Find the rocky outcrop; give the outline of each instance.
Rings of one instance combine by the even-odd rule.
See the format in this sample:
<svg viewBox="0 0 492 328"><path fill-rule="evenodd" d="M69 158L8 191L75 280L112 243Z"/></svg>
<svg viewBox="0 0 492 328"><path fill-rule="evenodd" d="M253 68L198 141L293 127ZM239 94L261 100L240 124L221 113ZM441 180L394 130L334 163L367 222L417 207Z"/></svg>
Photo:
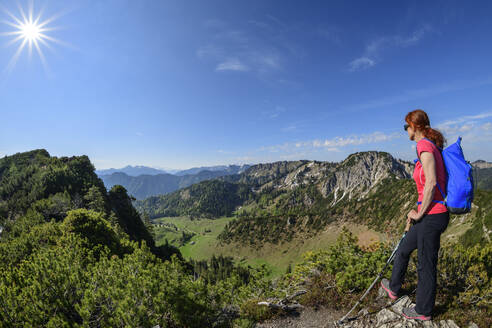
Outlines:
<svg viewBox="0 0 492 328"><path fill-rule="evenodd" d="M300 167L301 167L310 162L306 160L301 160L299 161L281 161L270 163L264 163L253 165L240 175L239 182L250 184L250 185L259 187L263 185L276 180L281 179L287 175L295 171Z"/></svg>
<svg viewBox="0 0 492 328"><path fill-rule="evenodd" d="M406 179L410 178L413 167L411 164L394 158L387 153L381 152L366 152L362 153L356 153L351 155L344 161L339 164L333 174L322 184L321 188L322 194L326 197L329 193L334 193L335 198L334 203L346 197L350 199L355 196L359 199L363 198L375 186L384 179L392 175L399 179Z"/></svg>
<svg viewBox="0 0 492 328"><path fill-rule="evenodd" d="M389 303L389 305L378 312L370 315L367 312L361 311L361 316L355 320L341 325L337 324L338 327L345 328L371 328L375 327L386 328L416 328L420 327L439 328L460 328L453 320L445 320L435 321L431 320L427 321L421 321L406 319L402 314L402 309L405 307L411 307L416 304L413 304L408 296L403 296L398 301L393 304ZM476 324L470 322L468 328L479 328ZM380 287L379 295L384 295L384 293Z"/></svg>
<svg viewBox="0 0 492 328"><path fill-rule="evenodd" d="M460 328L453 320L440 320L421 322L404 318L401 314L402 308L413 305L407 295L391 306L390 305L375 313L367 315L367 311L361 311L366 314L357 319L344 324L339 324L337 320L344 314L332 309L324 308L317 309L308 307L302 309L302 311L296 315L288 315L256 324L254 328L352 328L423 328L427 327L432 328ZM463 328L480 328L475 324L471 322L467 325L461 327Z"/></svg>
<svg viewBox="0 0 492 328"><path fill-rule="evenodd" d="M343 161L339 163L312 161L279 162L268 164L259 164L248 169L241 181L254 181L263 184L254 190L259 191L265 188L285 189L291 190L297 187L312 184L316 185L324 198L332 194L334 199L333 204L343 199L356 197L360 199L369 193L371 189L384 179L392 176L398 179L410 179L413 171L413 164L394 158L389 154L384 152L370 151L352 154Z"/></svg>

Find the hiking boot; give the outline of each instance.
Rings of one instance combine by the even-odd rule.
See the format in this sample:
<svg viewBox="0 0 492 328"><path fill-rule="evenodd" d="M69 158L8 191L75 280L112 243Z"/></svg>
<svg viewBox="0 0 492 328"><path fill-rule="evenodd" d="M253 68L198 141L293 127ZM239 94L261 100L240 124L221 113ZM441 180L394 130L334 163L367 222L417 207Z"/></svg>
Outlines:
<svg viewBox="0 0 492 328"><path fill-rule="evenodd" d="M402 313L405 318L410 319L418 320L422 321L426 321L431 320L431 316L427 316L425 315L419 314L415 311L415 307L405 307L402 309Z"/></svg>
<svg viewBox="0 0 492 328"><path fill-rule="evenodd" d="M383 278L381 282L381 286L383 289L392 300L396 300L398 298L396 293L392 292L390 289L389 285L390 283L388 279L384 278Z"/></svg>

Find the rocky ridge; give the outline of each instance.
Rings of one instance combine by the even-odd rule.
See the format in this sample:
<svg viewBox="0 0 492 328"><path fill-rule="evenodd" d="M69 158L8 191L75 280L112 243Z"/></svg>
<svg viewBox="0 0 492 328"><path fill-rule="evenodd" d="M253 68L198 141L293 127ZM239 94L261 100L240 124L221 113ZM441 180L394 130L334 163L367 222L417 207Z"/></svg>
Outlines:
<svg viewBox="0 0 492 328"><path fill-rule="evenodd" d="M413 171L413 164L394 158L389 154L384 152L370 151L352 154L343 161L339 163L312 161L282 162L283 176L279 167L266 164L255 165L242 174L246 176L239 181L248 182L256 178L257 182L265 181L255 192L271 187L278 189L292 190L299 186L315 184L324 198L333 193L334 199L332 206L343 199L363 198L370 192L372 188L391 175L399 179L409 179Z"/></svg>

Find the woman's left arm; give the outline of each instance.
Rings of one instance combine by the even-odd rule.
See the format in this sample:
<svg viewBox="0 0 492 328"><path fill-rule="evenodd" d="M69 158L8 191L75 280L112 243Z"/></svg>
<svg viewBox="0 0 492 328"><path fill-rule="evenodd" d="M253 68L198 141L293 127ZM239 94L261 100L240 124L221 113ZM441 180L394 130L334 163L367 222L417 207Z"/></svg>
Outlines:
<svg viewBox="0 0 492 328"><path fill-rule="evenodd" d="M411 218L415 220L420 220L424 215L431 204L433 200L435 189L437 183L436 170L435 160L433 154L429 152L422 152L420 156L420 160L423 168L425 179L425 183L424 187L422 203L419 212L415 212L415 216Z"/></svg>

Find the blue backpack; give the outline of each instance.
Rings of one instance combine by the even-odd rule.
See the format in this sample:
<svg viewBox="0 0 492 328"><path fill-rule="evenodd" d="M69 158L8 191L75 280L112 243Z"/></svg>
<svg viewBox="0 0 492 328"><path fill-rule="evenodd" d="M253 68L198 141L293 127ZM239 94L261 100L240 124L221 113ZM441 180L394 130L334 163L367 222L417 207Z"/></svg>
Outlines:
<svg viewBox="0 0 492 328"><path fill-rule="evenodd" d="M435 145L441 152L446 170L447 176L447 195L444 194L438 183L437 186L445 202L434 200L434 201L445 205L450 213L458 214L462 214L470 212L472 203L474 196L474 187L472 166L465 160L461 145L462 138L460 136L457 141L443 150L432 142L430 139L423 138Z"/></svg>

